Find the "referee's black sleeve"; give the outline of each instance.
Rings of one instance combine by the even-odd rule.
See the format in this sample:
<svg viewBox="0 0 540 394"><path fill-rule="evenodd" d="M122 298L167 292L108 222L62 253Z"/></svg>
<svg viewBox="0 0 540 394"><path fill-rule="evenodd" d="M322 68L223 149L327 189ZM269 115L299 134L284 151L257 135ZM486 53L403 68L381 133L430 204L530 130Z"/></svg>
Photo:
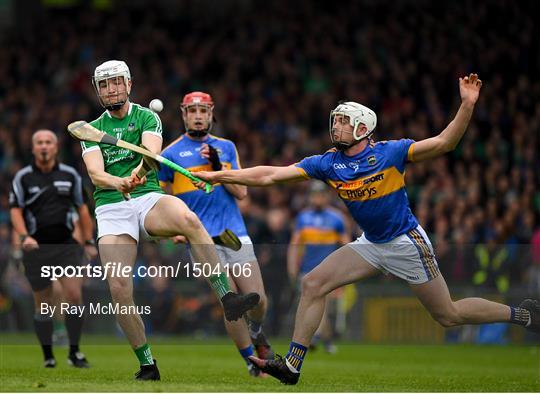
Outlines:
<svg viewBox="0 0 540 394"><path fill-rule="evenodd" d="M23 168L16 173L14 177L11 185L11 189L9 195L9 204L10 208L25 208L25 199L23 183L23 177L32 171L31 165Z"/></svg>

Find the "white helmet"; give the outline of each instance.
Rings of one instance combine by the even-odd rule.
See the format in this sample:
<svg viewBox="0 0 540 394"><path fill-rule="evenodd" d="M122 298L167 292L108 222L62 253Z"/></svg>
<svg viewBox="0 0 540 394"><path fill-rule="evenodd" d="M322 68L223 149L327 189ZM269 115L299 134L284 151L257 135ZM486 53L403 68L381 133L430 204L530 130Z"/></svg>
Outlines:
<svg viewBox="0 0 540 394"><path fill-rule="evenodd" d="M114 60L109 60L96 67L92 81L98 97L102 106L109 110L116 110L122 107L128 99L130 93L130 89L128 83L131 79L131 74L128 66L124 61ZM104 80L108 81L110 78L121 77L124 79L124 83L126 87L126 99L120 100L113 104L106 104L99 92L99 83Z"/></svg>
<svg viewBox="0 0 540 394"><path fill-rule="evenodd" d="M342 149L351 146L360 141L371 136L372 135L377 123L377 117L374 111L364 105L351 101L339 103L337 107L331 111L330 116L329 131L332 142L335 146ZM339 115L349 118L349 123L353 128L353 137L356 142L350 144L335 140L333 130L334 116ZM366 132L360 135L357 134L358 128L363 123L367 128Z"/></svg>

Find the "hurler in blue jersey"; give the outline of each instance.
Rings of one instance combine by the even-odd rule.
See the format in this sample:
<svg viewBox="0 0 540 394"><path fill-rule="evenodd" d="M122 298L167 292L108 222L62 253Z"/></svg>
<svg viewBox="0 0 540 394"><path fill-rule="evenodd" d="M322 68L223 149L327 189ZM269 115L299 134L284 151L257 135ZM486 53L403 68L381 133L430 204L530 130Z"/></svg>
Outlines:
<svg viewBox="0 0 540 394"><path fill-rule="evenodd" d="M320 322L324 311L326 294L341 286L365 278L380 272L389 272L407 281L415 294L434 319L444 327L495 322L509 322L523 326L533 331L540 332L540 304L537 300L525 299L517 308L479 298L468 298L452 301L444 279L439 271L432 246L426 234L410 210L404 182L404 172L407 164L436 158L454 149L462 137L470 121L482 84L475 73L459 79L461 104L454 118L441 133L436 136L419 141L405 139L393 141L375 142L371 139L377 120L375 113L369 108L354 102L340 103L330 114L330 136L335 148L323 154L306 158L298 163L287 167L260 166L236 171L200 172L194 174L205 180L213 182L242 184L250 186L267 186L278 183L299 181L312 178L324 181L343 199L352 216L364 232L360 238L336 250L302 279L302 296L298 307L293 337L288 354L271 361L252 359L261 369L287 384L297 384L302 364L312 337Z"/></svg>
<svg viewBox="0 0 540 394"><path fill-rule="evenodd" d="M208 194L198 189L185 177L163 166L158 175L162 187L170 184L170 192L184 202L199 218L211 237L215 237L227 230L232 231L239 239L241 246L239 250L234 250L216 243L216 250L220 258L223 269L228 271L228 275L232 288L244 294L255 292L260 295L260 303L247 314L249 328L243 318L237 321L225 321L226 330L235 343L241 355L245 360L251 376L260 376L260 370L248 358L253 355L252 342L259 357L265 359L272 359L274 354L262 330L262 326L266 311L266 297L260 270L252 244L236 201L244 198L247 194L247 187L240 185L215 185L212 193ZM184 96L181 107L186 132L164 150L161 155L191 171L231 169L236 170L241 168L235 145L232 141L214 136L210 132L212 127L214 104L211 95L201 92L193 92ZM205 262L194 262L199 265Z"/></svg>

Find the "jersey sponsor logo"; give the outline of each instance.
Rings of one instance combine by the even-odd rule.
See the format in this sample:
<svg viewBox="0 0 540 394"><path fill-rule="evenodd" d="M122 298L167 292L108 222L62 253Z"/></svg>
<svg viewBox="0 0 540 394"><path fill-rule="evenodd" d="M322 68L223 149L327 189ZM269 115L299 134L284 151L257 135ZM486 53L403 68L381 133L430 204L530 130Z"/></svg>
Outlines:
<svg viewBox="0 0 540 394"><path fill-rule="evenodd" d="M367 177L363 177L349 181L338 181L328 180L329 185L334 188L342 199L356 201L364 201L372 199L379 198L399 190L405 186L403 174L398 171L395 167L390 167L381 172L376 173Z"/></svg>
<svg viewBox="0 0 540 394"><path fill-rule="evenodd" d="M110 165L123 160L133 160L135 156L133 152L127 149L119 149L116 147L109 147L102 151L105 161L105 165Z"/></svg>
<svg viewBox="0 0 540 394"><path fill-rule="evenodd" d="M332 186L337 189L355 190L371 183L376 182L383 180L385 175L383 171L381 173L374 175L362 178L347 182L335 182L331 181Z"/></svg>
<svg viewBox="0 0 540 394"><path fill-rule="evenodd" d="M341 193L340 192L340 196L346 195L346 199L351 200L366 200L377 194L377 189L374 187L370 187L361 189L353 190L347 190Z"/></svg>
<svg viewBox="0 0 540 394"><path fill-rule="evenodd" d="M347 169L347 166L345 164L341 163L334 163L333 166L334 169L338 170Z"/></svg>
<svg viewBox="0 0 540 394"><path fill-rule="evenodd" d="M383 180L384 178L384 173L381 173L365 179L364 178L363 184L366 185L370 183L371 183Z"/></svg>
<svg viewBox="0 0 540 394"><path fill-rule="evenodd" d="M185 158L183 157L188 157L193 156L193 153L190 151L181 151L183 152L179 152L179 156Z"/></svg>

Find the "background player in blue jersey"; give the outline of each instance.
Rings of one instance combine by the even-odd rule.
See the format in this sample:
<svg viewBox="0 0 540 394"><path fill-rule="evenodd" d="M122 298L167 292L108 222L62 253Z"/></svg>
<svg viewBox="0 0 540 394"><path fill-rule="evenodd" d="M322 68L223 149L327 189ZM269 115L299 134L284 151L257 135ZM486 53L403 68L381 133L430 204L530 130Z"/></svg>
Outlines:
<svg viewBox="0 0 540 394"><path fill-rule="evenodd" d="M213 237L217 236L227 229L232 230L239 238L242 243L241 250L235 251L223 246L215 245L222 264L229 266L231 288L246 294L254 292L260 295L260 303L247 313L249 329L244 320L232 321L225 320L226 330L235 343L241 355L245 360L251 375L258 376L261 371L247 358L253 355L252 341L259 357L265 359L272 359L274 355L262 329L262 325L266 312L267 300L260 270L254 251L236 200L245 198L247 191L246 185L215 185L213 193L207 194L199 190L186 178L163 166L159 174L159 179L162 186L171 185L171 192L186 203L191 210L195 212L208 232ZM201 92L193 92L184 96L181 107L186 132L163 151L163 156L191 171L231 169L238 170L240 166L237 150L233 142L210 134L214 117L213 112L214 105L211 95ZM249 269L231 269L233 265L244 266ZM183 240L181 236L176 240Z"/></svg>
<svg viewBox="0 0 540 394"><path fill-rule="evenodd" d="M288 250L287 261L288 274L292 284L296 282L300 285L303 278L337 248L350 242L350 238L347 233L345 220L341 212L330 205L330 196L323 183L316 181L311 182L309 196L309 207L301 211L297 217L295 227ZM335 305L338 298L342 294L342 289L338 289L327 296L325 311L318 329L309 347L314 348L321 339L325 350L329 353L334 353L338 350L333 343L334 330L329 315L330 308Z"/></svg>
<svg viewBox="0 0 540 394"><path fill-rule="evenodd" d="M439 272L432 247L425 233L410 210L404 184L405 164L433 159L455 149L469 124L482 84L475 73L459 79L461 104L454 118L439 135L416 142L407 139L374 143L371 139L377 120L375 113L363 105L353 102L340 103L330 114L330 136L335 148L322 155L309 157L294 165L283 167L260 166L236 171L200 172L195 175L212 182L235 183L251 186L267 186L277 183L299 181L310 178L323 180L340 195L355 220L365 232L359 239L335 251L303 279L301 300L298 308L293 339L286 357L268 361L254 360L262 369L286 384L296 384L307 349L323 315L325 295L334 289L373 275L380 271L389 272L407 281L413 291L434 319L444 327L495 322L509 322L524 326L534 331L540 331L540 303L536 300L525 300L517 308L479 298L466 298L455 302L451 298L445 280Z"/></svg>

